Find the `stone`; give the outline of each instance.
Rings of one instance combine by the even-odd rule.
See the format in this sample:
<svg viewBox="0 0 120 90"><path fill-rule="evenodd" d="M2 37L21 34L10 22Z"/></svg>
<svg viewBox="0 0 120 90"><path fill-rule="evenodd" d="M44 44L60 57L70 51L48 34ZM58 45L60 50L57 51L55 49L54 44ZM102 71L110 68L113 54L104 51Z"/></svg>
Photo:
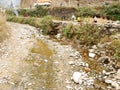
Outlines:
<svg viewBox="0 0 120 90"><path fill-rule="evenodd" d="M92 58L93 58L97 55L94 53L89 53L89 57Z"/></svg>
<svg viewBox="0 0 120 90"><path fill-rule="evenodd" d="M112 80L107 79L106 78L105 83L110 84L112 83Z"/></svg>
<svg viewBox="0 0 120 90"><path fill-rule="evenodd" d="M88 75L84 72L74 72L72 78L73 81L77 84L88 86L95 84L94 83L94 79L92 77L88 77Z"/></svg>
<svg viewBox="0 0 120 90"><path fill-rule="evenodd" d="M73 58L77 59L80 57L76 56Z"/></svg>
<svg viewBox="0 0 120 90"><path fill-rule="evenodd" d="M97 49L97 46L95 45L92 46L93 49Z"/></svg>
<svg viewBox="0 0 120 90"><path fill-rule="evenodd" d="M105 64L109 64L110 62L110 57L108 56L103 56L101 57L97 60L101 63Z"/></svg>
<svg viewBox="0 0 120 90"><path fill-rule="evenodd" d="M45 58L44 62L48 62L47 58L46 60Z"/></svg>
<svg viewBox="0 0 120 90"><path fill-rule="evenodd" d="M55 37L58 39L62 38L61 37L61 34L59 32Z"/></svg>
<svg viewBox="0 0 120 90"><path fill-rule="evenodd" d="M72 78L75 83L79 83L81 77L81 73L79 72L75 72L74 71L73 76Z"/></svg>
<svg viewBox="0 0 120 90"><path fill-rule="evenodd" d="M73 61L69 61L69 63L68 61L69 65L74 65L76 63Z"/></svg>
<svg viewBox="0 0 120 90"><path fill-rule="evenodd" d="M85 63L83 62L79 62L80 67L81 66L85 66Z"/></svg>
<svg viewBox="0 0 120 90"><path fill-rule="evenodd" d="M87 73L91 71L91 69L89 68L85 68L85 72Z"/></svg>
<svg viewBox="0 0 120 90"><path fill-rule="evenodd" d="M116 90L120 90L120 87L118 83L114 82L112 82L111 85L112 86L116 88Z"/></svg>
<svg viewBox="0 0 120 90"><path fill-rule="evenodd" d="M15 85L15 83L10 81L8 81L9 84L14 85Z"/></svg>
<svg viewBox="0 0 120 90"><path fill-rule="evenodd" d="M104 74L107 72L104 70L101 72Z"/></svg>
<svg viewBox="0 0 120 90"><path fill-rule="evenodd" d="M120 70L119 68L115 77L115 78L120 80Z"/></svg>
<svg viewBox="0 0 120 90"><path fill-rule="evenodd" d="M87 67L89 67L89 64L87 63L84 65Z"/></svg>
<svg viewBox="0 0 120 90"><path fill-rule="evenodd" d="M28 83L28 86L31 86L32 84L33 83Z"/></svg>
<svg viewBox="0 0 120 90"><path fill-rule="evenodd" d="M66 86L67 90L71 90L74 89L70 86L68 85Z"/></svg>

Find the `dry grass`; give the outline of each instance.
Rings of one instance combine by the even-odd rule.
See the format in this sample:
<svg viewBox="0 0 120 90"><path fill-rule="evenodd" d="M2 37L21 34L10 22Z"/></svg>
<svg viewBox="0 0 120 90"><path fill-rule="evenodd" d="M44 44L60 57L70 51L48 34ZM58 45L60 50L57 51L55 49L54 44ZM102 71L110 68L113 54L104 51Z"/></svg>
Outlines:
<svg viewBox="0 0 120 90"><path fill-rule="evenodd" d="M9 33L8 26L6 24L6 20L5 16L0 15L0 44L7 36L8 38Z"/></svg>

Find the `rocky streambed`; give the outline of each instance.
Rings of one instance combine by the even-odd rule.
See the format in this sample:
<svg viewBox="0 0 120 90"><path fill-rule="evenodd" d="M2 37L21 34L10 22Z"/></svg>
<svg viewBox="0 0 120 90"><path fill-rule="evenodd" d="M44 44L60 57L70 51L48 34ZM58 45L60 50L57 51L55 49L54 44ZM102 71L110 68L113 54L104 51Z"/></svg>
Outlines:
<svg viewBox="0 0 120 90"><path fill-rule="evenodd" d="M10 37L2 43L1 42L0 55L0 90L119 90L120 88L119 86L120 82L119 74L120 72L119 67L115 68L113 63L109 61L109 57L104 56L100 57L98 61L102 64L102 68L98 73L94 72L93 68L91 68L92 63L90 63L84 60L83 53L79 52L70 45L60 44L62 43L55 41L57 40L52 39L48 36L43 36L40 31L35 28L31 26L14 23L8 23L8 24L11 28L10 27L11 33L11 37ZM89 59L90 58L94 63L94 59L97 54L95 53L97 53L103 54L105 52L100 52L99 49L94 46L93 48L89 50L89 53L87 53ZM107 72L109 71L106 69L111 69L111 71ZM98 67L96 66L96 68L100 68Z"/></svg>

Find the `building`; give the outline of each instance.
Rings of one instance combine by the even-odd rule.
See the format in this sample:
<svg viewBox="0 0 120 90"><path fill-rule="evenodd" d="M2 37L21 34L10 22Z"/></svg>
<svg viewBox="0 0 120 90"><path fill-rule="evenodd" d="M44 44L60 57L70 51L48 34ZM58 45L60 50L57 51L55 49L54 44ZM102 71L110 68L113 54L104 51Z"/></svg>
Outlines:
<svg viewBox="0 0 120 90"><path fill-rule="evenodd" d="M36 0L38 1L34 3L34 6L38 5L45 6L50 6L52 1L50 0Z"/></svg>
<svg viewBox="0 0 120 90"><path fill-rule="evenodd" d="M50 0L21 0L20 6L22 7L20 8L31 8L33 6L40 5L44 6L42 5L46 6L50 6L52 1Z"/></svg>

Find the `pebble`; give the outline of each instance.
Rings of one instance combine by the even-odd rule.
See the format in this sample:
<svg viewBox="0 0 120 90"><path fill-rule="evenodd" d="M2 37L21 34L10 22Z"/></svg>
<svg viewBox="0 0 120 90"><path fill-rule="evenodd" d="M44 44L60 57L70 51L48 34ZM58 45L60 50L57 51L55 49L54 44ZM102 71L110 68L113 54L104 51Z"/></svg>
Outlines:
<svg viewBox="0 0 120 90"><path fill-rule="evenodd" d="M88 75L84 72L74 72L72 78L73 81L77 84L83 85L84 83L85 86L89 86L94 84L94 79L90 77L88 77Z"/></svg>
<svg viewBox="0 0 120 90"><path fill-rule="evenodd" d="M10 81L8 81L9 84L14 85L15 85L15 83Z"/></svg>
<svg viewBox="0 0 120 90"><path fill-rule="evenodd" d="M105 83L111 84L112 82L112 80L107 79L106 78Z"/></svg>
<svg viewBox="0 0 120 90"><path fill-rule="evenodd" d="M69 61L69 63L68 61L69 65L74 65L76 63L73 61Z"/></svg>
<svg viewBox="0 0 120 90"><path fill-rule="evenodd" d="M47 63L49 61L46 59L43 61Z"/></svg>
<svg viewBox="0 0 120 90"><path fill-rule="evenodd" d="M89 57L92 58L93 58L97 55L94 53L89 53Z"/></svg>
<svg viewBox="0 0 120 90"><path fill-rule="evenodd" d="M70 86L68 85L66 86L67 90L71 90L74 89Z"/></svg>
<svg viewBox="0 0 120 90"><path fill-rule="evenodd" d="M91 71L91 69L89 68L85 68L85 72L87 73Z"/></svg>
<svg viewBox="0 0 120 90"><path fill-rule="evenodd" d="M31 86L32 84L33 83L29 83L28 86Z"/></svg>
<svg viewBox="0 0 120 90"><path fill-rule="evenodd" d="M72 79L73 79L75 83L79 83L79 79L81 78L81 73L79 72L74 72L73 75Z"/></svg>

